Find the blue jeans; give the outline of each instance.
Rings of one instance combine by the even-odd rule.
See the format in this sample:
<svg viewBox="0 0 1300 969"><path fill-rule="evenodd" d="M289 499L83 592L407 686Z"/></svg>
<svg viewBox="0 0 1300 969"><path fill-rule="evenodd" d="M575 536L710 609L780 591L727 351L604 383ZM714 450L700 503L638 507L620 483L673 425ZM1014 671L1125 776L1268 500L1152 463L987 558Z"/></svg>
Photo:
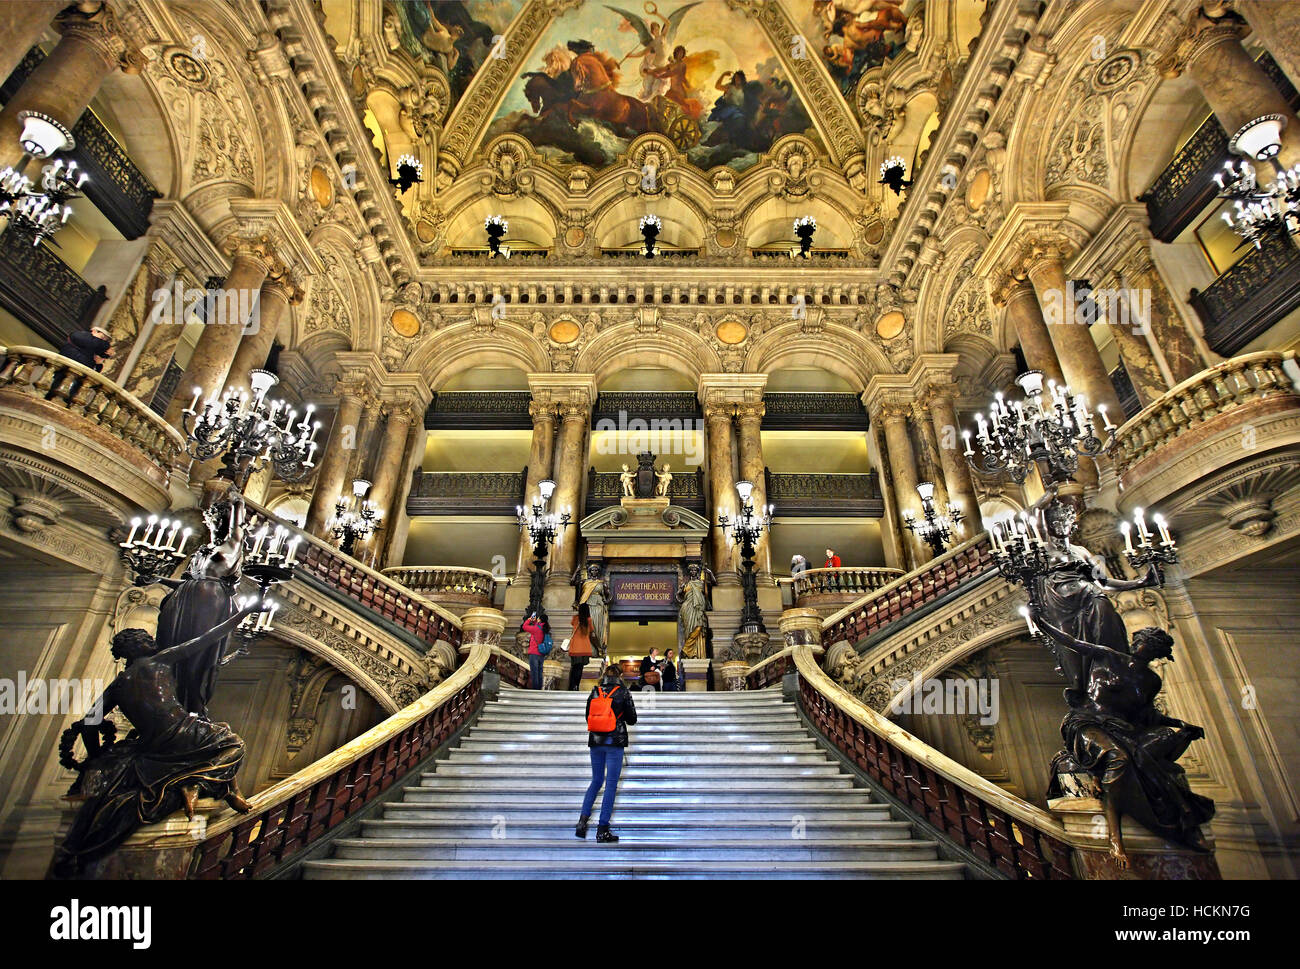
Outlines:
<svg viewBox="0 0 1300 969"><path fill-rule="evenodd" d="M592 780L586 792L581 813L581 817L590 817L596 795L604 782L604 789L598 826L603 827L609 826L624 754L624 748L613 746L598 746L589 748L592 770Z"/></svg>
<svg viewBox="0 0 1300 969"><path fill-rule="evenodd" d="M528 657L530 672L530 689L538 690L542 689L543 681L543 670L544 656L529 653Z"/></svg>

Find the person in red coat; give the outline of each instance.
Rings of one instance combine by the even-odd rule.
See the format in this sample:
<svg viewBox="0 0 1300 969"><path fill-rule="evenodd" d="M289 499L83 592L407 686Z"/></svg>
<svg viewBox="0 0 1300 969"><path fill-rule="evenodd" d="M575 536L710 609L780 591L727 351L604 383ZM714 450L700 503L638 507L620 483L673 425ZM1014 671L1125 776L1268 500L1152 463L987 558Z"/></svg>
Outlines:
<svg viewBox="0 0 1300 969"><path fill-rule="evenodd" d="M825 550L827 558L823 566L826 569L838 569L842 567L841 559L830 547ZM829 588L839 589L838 577L830 576L827 580L827 584Z"/></svg>

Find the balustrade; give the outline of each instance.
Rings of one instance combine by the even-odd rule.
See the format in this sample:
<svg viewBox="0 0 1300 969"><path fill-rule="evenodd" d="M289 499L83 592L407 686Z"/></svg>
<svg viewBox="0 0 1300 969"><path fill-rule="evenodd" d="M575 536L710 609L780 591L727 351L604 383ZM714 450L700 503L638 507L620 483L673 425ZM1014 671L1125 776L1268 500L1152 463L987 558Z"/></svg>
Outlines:
<svg viewBox="0 0 1300 969"><path fill-rule="evenodd" d="M383 575L411 590L436 599L440 598L486 606L491 604L497 580L491 573L481 569L425 566L405 566L385 569Z"/></svg>
<svg viewBox="0 0 1300 969"><path fill-rule="evenodd" d="M846 568L810 569L792 578L794 605L799 606L813 606L826 599L854 599L879 590L898 579L904 574L901 570L886 568Z"/></svg>

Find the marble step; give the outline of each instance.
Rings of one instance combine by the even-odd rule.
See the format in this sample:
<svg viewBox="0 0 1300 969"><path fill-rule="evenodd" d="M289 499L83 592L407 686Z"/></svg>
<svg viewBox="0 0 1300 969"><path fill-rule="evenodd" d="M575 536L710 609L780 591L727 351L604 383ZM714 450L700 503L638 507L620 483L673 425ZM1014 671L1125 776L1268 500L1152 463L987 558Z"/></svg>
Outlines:
<svg viewBox="0 0 1300 969"><path fill-rule="evenodd" d="M704 796L717 793L804 793L840 789L852 789L852 779L846 775L806 778L782 778L650 777L630 776L619 780L618 795L642 793L671 793L688 792ZM408 792L412 796L428 791L447 792L466 791L482 792L489 788L495 793L552 793L560 795L577 790L585 790L590 777L589 773L584 777L534 777L524 774L498 778L489 783L473 778L432 775L421 778L418 787L410 788Z"/></svg>
<svg viewBox="0 0 1300 969"><path fill-rule="evenodd" d="M715 840L701 843L677 842L651 835L624 838L619 826L612 826L621 839L618 847L624 861L667 863L721 863L770 861L937 861L936 843L917 840L885 841L812 841L787 837L782 840ZM335 842L335 859L385 861L462 861L544 863L555 859L578 860L605 852L609 846L596 842L594 824L585 839L578 839L570 831L568 839L538 840L481 838L469 840L429 838L382 839L371 837L339 839Z"/></svg>
<svg viewBox="0 0 1300 969"><path fill-rule="evenodd" d="M806 737L802 740L775 742L758 741L712 742L692 742L663 738L653 741L635 741L626 750L644 755L667 756L680 752L684 756L743 756L809 753L821 751L814 740ZM475 740L467 736L456 750L468 753L527 753L531 756L546 752L574 754L590 762L585 742L574 745L549 747L530 741Z"/></svg>
<svg viewBox="0 0 1300 969"><path fill-rule="evenodd" d="M740 791L725 788L708 792L692 789L687 791L645 790L625 790L620 786L617 803L621 809L650 805L676 810L693 806L700 809L749 808L755 809L777 807L798 815L801 806L810 808L829 807L851 807L873 803L871 792L853 787L790 790ZM573 797L580 800L587 784L559 785L537 790L512 790L484 789L482 785L463 785L459 790L446 787L411 786L405 789L403 803L450 807L473 806L496 806L524 811L553 804L568 807Z"/></svg>
<svg viewBox="0 0 1300 969"><path fill-rule="evenodd" d="M727 751L708 753L688 753L636 751L627 755L628 762L634 755L637 764L644 766L679 765L684 767L705 766L721 771L731 767L806 766L821 766L831 763L825 754L815 751L796 753L757 753L728 755ZM454 749L448 759L438 764L486 764L532 766L559 766L578 765L589 768L591 762L586 748L575 751L545 750L493 752Z"/></svg>
<svg viewBox="0 0 1300 969"><path fill-rule="evenodd" d="M775 764L758 766L658 764L646 764L637 754L625 761L619 784L635 779L656 780L708 781L715 779L726 781L768 778L785 781L812 778L843 776L837 765L830 763L815 765L789 765ZM479 779L486 783L518 780L524 778L559 778L569 781L589 781L592 775L590 764L554 764L541 757L531 765L443 763L434 771L422 773L422 778L450 777Z"/></svg>
<svg viewBox="0 0 1300 969"><path fill-rule="evenodd" d="M615 831L625 840L651 840L675 842L722 840L783 839L791 837L797 826L788 818L775 822L759 820L702 818L688 821L670 814L635 820L620 810ZM498 820L491 818L464 820L398 817L362 821L362 832L364 837L395 838L485 838L500 829ZM910 822L886 820L805 820L796 828L807 840L905 840L912 834ZM511 840L561 840L574 838L576 807L562 820L529 817L507 820L505 830Z"/></svg>
<svg viewBox="0 0 1300 969"><path fill-rule="evenodd" d="M964 877L963 864L934 861L871 861L715 862L688 863L636 861L617 854L622 844L600 845L609 855L598 855L590 859L555 861L525 865L508 862L373 861L344 859L328 859L305 862L302 876L307 879L458 879L548 879L613 879L646 878L673 880L696 879L913 879L958 880Z"/></svg>

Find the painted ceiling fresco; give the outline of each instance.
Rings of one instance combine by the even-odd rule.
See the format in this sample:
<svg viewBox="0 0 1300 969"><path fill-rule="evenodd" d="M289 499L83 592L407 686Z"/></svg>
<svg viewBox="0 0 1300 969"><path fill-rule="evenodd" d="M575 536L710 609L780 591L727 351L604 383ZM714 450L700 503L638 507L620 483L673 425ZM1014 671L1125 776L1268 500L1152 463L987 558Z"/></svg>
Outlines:
<svg viewBox="0 0 1300 969"><path fill-rule="evenodd" d="M503 36L510 23L524 4L524 0L394 0L400 47L418 61L433 65L447 77L454 106L460 99L474 75L491 54L496 39Z"/></svg>
<svg viewBox="0 0 1300 969"><path fill-rule="evenodd" d="M846 97L852 95L863 73L899 55L910 46L914 49L921 29L920 0L785 0L785 4L799 28L803 30L809 44L824 61L830 74Z"/></svg>
<svg viewBox="0 0 1300 969"><path fill-rule="evenodd" d="M796 132L817 138L807 112L760 26L744 13L718 0L626 0L621 4L588 3L557 18L547 29L524 71L512 84L487 134L487 139L510 131L523 136L558 165L583 164L598 168L611 164L636 136L652 131L666 135L699 169L728 165L743 172L781 136Z"/></svg>

